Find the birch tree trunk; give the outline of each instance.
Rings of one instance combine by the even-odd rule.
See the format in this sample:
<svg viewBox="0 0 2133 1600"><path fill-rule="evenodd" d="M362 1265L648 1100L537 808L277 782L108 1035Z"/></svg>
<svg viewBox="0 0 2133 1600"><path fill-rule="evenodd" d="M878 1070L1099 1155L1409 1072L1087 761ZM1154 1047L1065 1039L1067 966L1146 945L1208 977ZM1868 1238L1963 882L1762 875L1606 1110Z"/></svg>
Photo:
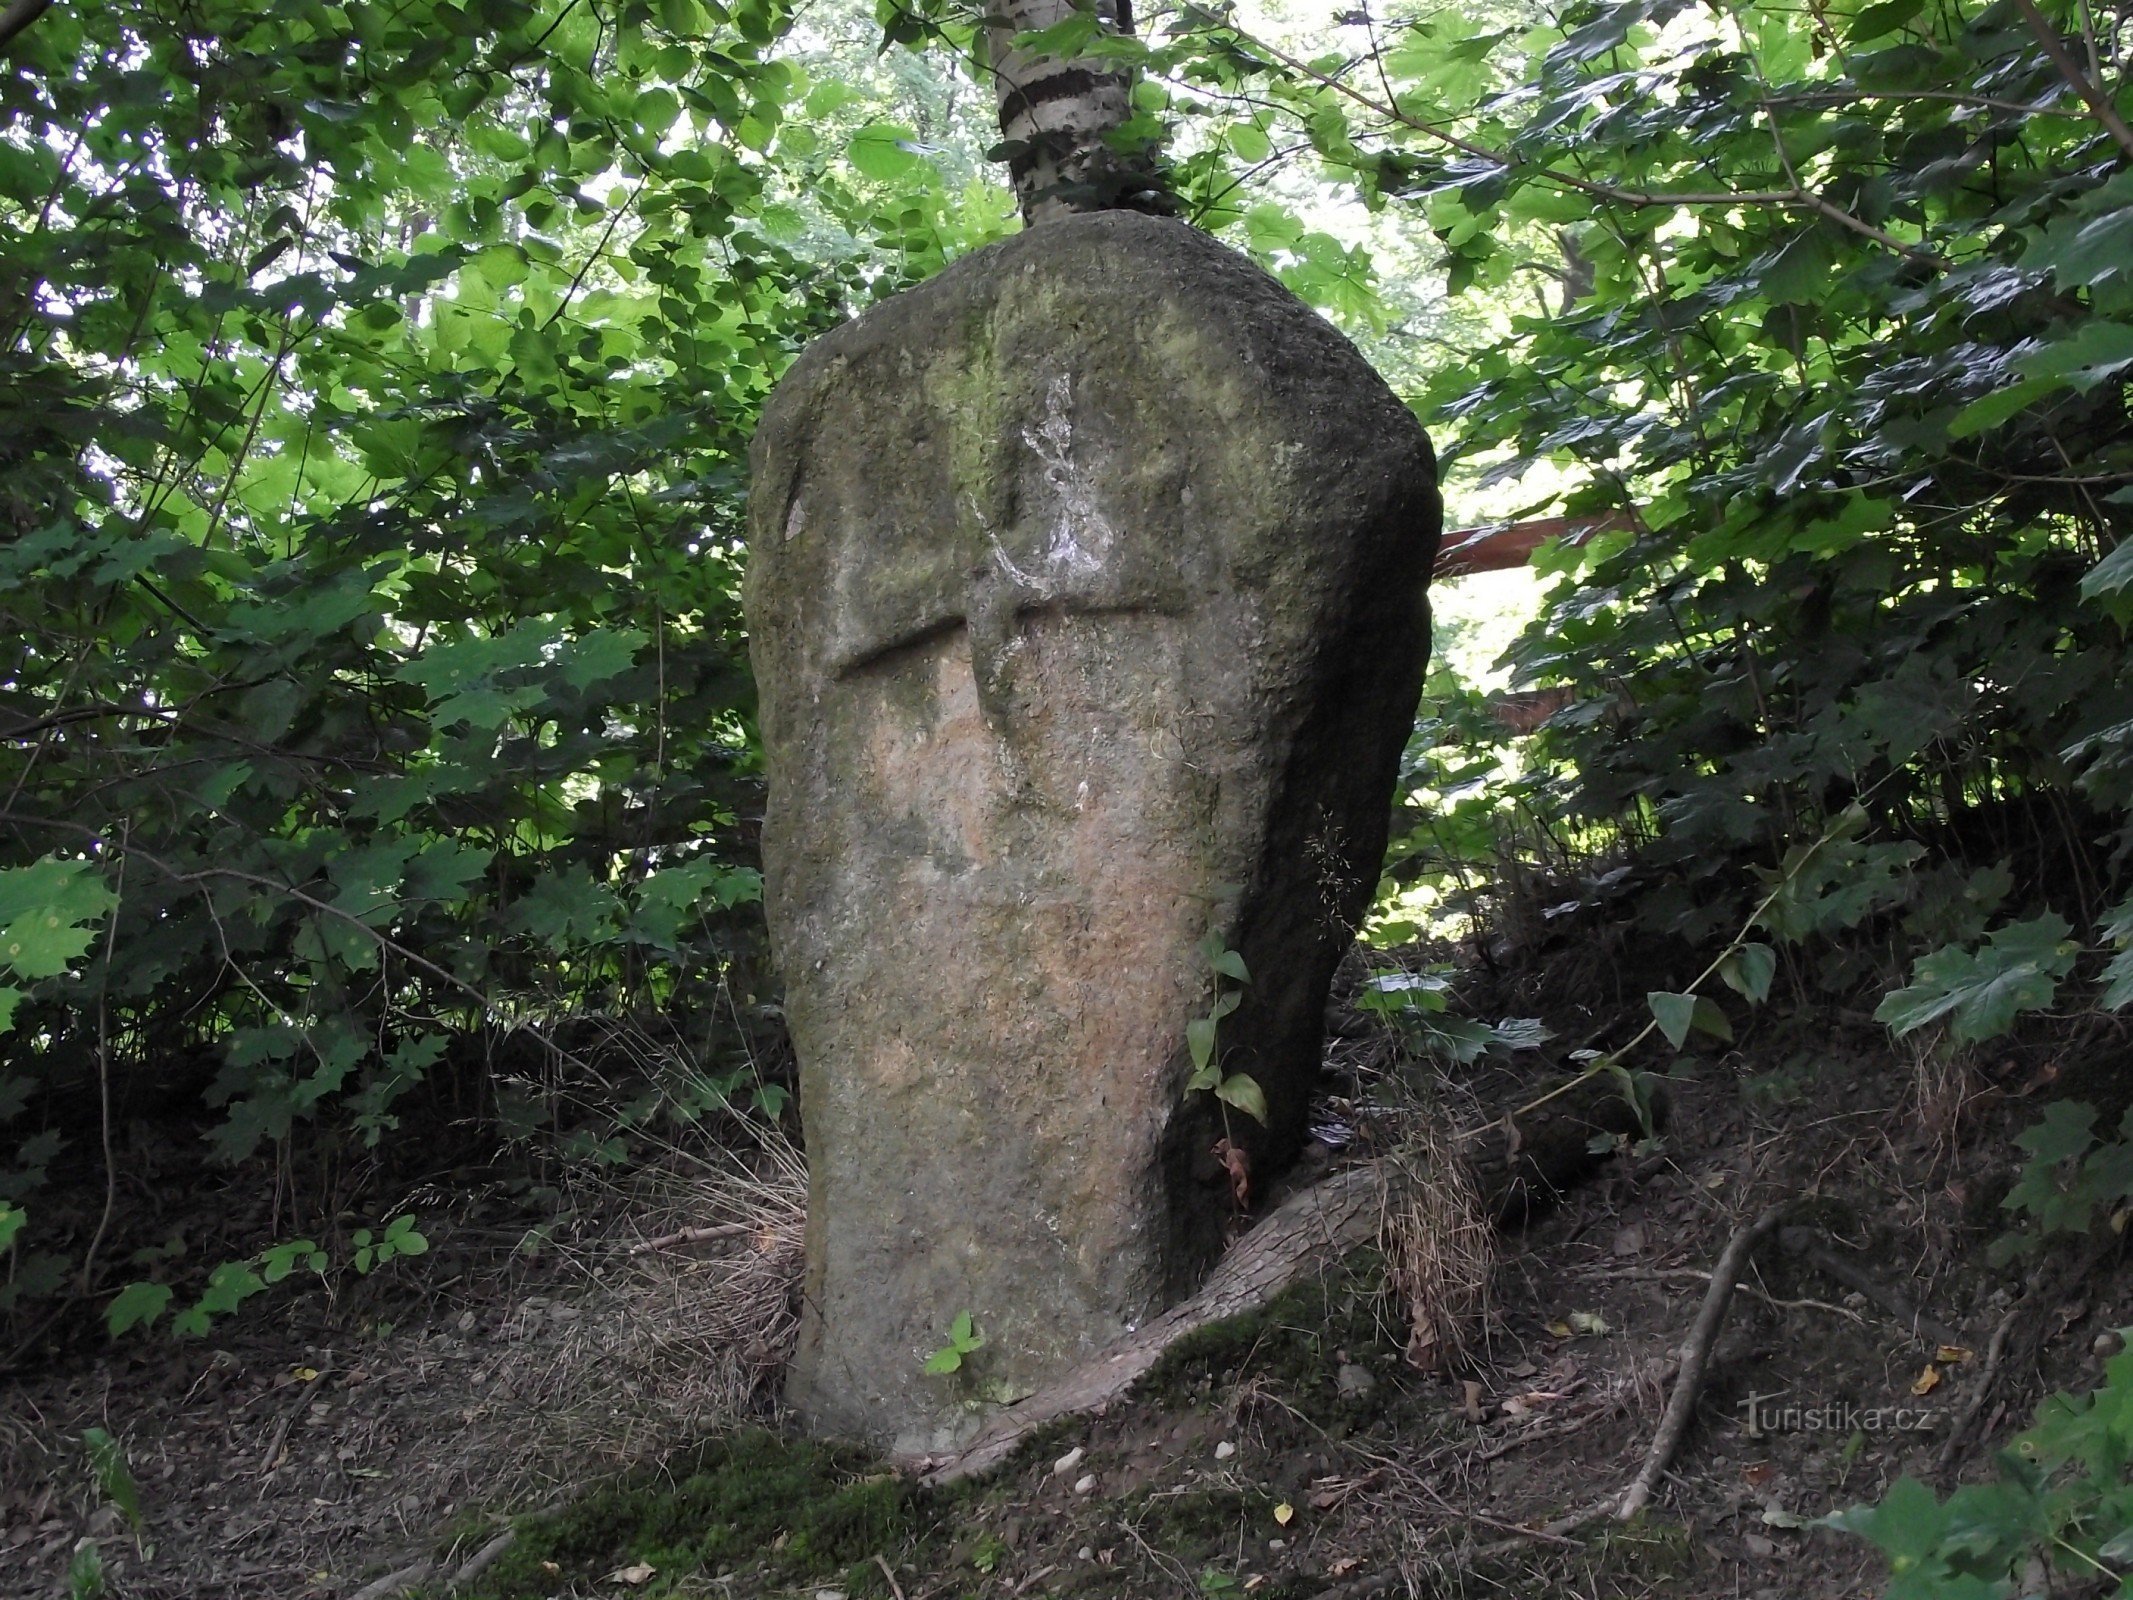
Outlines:
<svg viewBox="0 0 2133 1600"><path fill-rule="evenodd" d="M1122 208L1168 213L1172 208L1156 169L1155 149L1120 151L1111 139L1132 117L1130 73L1096 62L1077 62L1016 49L1016 36L1047 29L1090 7L1106 32L1131 33L1130 0L1004 0L993 0L987 9L986 50L995 79L999 124L1018 203L1027 225L1079 212Z"/></svg>

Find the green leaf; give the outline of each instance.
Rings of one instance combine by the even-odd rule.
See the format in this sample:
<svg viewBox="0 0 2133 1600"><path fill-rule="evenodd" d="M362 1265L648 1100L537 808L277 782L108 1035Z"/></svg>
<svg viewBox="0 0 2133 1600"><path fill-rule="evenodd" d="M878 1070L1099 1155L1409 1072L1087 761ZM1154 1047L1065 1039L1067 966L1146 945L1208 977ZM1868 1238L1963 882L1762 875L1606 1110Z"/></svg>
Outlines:
<svg viewBox="0 0 2133 1600"><path fill-rule="evenodd" d="M1760 1004L1767 999L1776 969L1776 953L1770 946L1759 943L1746 943L1731 952L1720 965L1719 974L1723 981L1752 1004Z"/></svg>
<svg viewBox="0 0 2133 1600"><path fill-rule="evenodd" d="M1213 1017L1202 1017L1189 1020L1186 1031L1189 1051L1194 1067L1199 1070L1206 1070L1213 1061L1218 1023Z"/></svg>
<svg viewBox="0 0 2133 1600"><path fill-rule="evenodd" d="M923 1361L922 1370L929 1375L948 1375L959 1371L963 1363L963 1352L951 1344L936 1350Z"/></svg>
<svg viewBox="0 0 2133 1600"><path fill-rule="evenodd" d="M1254 123L1245 122L1231 125L1227 132L1227 141L1232 152L1246 165L1256 165L1267 160L1271 154L1271 144L1264 130Z"/></svg>
<svg viewBox="0 0 2133 1600"><path fill-rule="evenodd" d="M121 1512L129 1526L139 1530L143 1520L138 1488L121 1445L109 1432L99 1427L84 1430L82 1437L96 1481L106 1500Z"/></svg>
<svg viewBox="0 0 2133 1600"><path fill-rule="evenodd" d="M1257 1081L1246 1073L1228 1074L1215 1089L1217 1097L1263 1124L1267 1122L1269 1113L1266 1099Z"/></svg>
<svg viewBox="0 0 2133 1600"><path fill-rule="evenodd" d="M2080 592L2084 598L2093 598L2102 594L2116 594L2133 582L2133 539L2125 539L2120 542L2081 579Z"/></svg>
<svg viewBox="0 0 2133 1600"><path fill-rule="evenodd" d="M2096 1143L2093 1130L2097 1114L2094 1107L2084 1102L2057 1100L2046 1104L2041 1121L2016 1136L2015 1143L2037 1161L2048 1164L2061 1162L2083 1154Z"/></svg>
<svg viewBox="0 0 2133 1600"><path fill-rule="evenodd" d="M1911 985L1887 995L1874 1014L1900 1037L1943 1018L1949 1018L1952 1036L1962 1042L1979 1042L2005 1033L2018 1013L2049 1007L2060 979L2070 970L2079 948L2069 939L2070 925L2053 913L1996 930L1974 953L1947 946L1917 960Z"/></svg>
<svg viewBox="0 0 2133 1600"><path fill-rule="evenodd" d="M150 1325L166 1310L173 1297L173 1292L168 1285L148 1282L136 1282L128 1285L115 1296L106 1308L105 1318L109 1335L115 1338L137 1326Z"/></svg>
<svg viewBox="0 0 2133 1600"><path fill-rule="evenodd" d="M2016 357L2011 365L2026 376L2063 379L2074 389L2085 394L2133 362L2133 326L2101 318L2091 318L2061 337Z"/></svg>
<svg viewBox="0 0 2133 1600"><path fill-rule="evenodd" d="M1236 950L1223 948L1212 957L1211 964L1216 972L1242 983L1250 983L1250 975L1242 956Z"/></svg>
<svg viewBox="0 0 2133 1600"><path fill-rule="evenodd" d="M861 174L878 182L892 182L914 170L927 150L906 127L875 122L859 130L847 143L846 155Z"/></svg>
<svg viewBox="0 0 2133 1600"><path fill-rule="evenodd" d="M14 1240L26 1224L26 1212L21 1208L0 1200L0 1251L4 1251L11 1247Z"/></svg>
<svg viewBox="0 0 2133 1600"><path fill-rule="evenodd" d="M2067 387L2059 377L2030 377L1991 393L1964 406L1948 424L1948 438L1959 441L1987 431L2019 413L2041 397Z"/></svg>
<svg viewBox="0 0 2133 1600"><path fill-rule="evenodd" d="M1696 1021L1697 999L1693 994L1659 991L1647 993L1647 1003L1662 1033L1676 1050L1681 1049Z"/></svg>
<svg viewBox="0 0 2133 1600"><path fill-rule="evenodd" d="M1726 1042L1732 1042L1735 1036L1730 1020L1716 1002L1706 997L1698 996L1695 1002L1692 1015L1692 1025L1697 1030Z"/></svg>

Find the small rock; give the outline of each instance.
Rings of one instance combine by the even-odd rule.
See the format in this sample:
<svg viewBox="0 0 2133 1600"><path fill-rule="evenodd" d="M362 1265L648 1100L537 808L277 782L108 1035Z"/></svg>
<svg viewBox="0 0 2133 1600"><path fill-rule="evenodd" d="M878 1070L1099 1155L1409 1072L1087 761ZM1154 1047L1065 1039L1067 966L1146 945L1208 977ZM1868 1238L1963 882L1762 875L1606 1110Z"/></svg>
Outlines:
<svg viewBox="0 0 2133 1600"><path fill-rule="evenodd" d="M1286 1541L1280 1538L1270 1538L1267 1543L1268 1551L1278 1552L1286 1548Z"/></svg>
<svg viewBox="0 0 2133 1600"><path fill-rule="evenodd" d="M840 1590L824 1588L816 1590L812 1600L846 1600L846 1594Z"/></svg>
<svg viewBox="0 0 2133 1600"><path fill-rule="evenodd" d="M2093 1342L2092 1349L2097 1356L2107 1358L2114 1356L2125 1347L2125 1341L2119 1332L2108 1330L2097 1335Z"/></svg>
<svg viewBox="0 0 2133 1600"><path fill-rule="evenodd" d="M1225 1440L1218 1443L1214 1449L1214 1458L1219 1461L1230 1459L1236 1452L1236 1447L1231 1441Z"/></svg>
<svg viewBox="0 0 2133 1600"><path fill-rule="evenodd" d="M1776 1555L1777 1547L1774 1541L1752 1533L1744 1536L1744 1543L1750 1554L1760 1559L1769 1559Z"/></svg>
<svg viewBox="0 0 2133 1600"><path fill-rule="evenodd" d="M1073 1487L1076 1495L1086 1495L1094 1491L1099 1481L1095 1474L1086 1474L1076 1481Z"/></svg>
<svg viewBox="0 0 2133 1600"><path fill-rule="evenodd" d="M472 1333L477 1323L476 1314L470 1310L462 1313L456 1323L457 1331L462 1334Z"/></svg>
<svg viewBox="0 0 2133 1600"><path fill-rule="evenodd" d="M1616 1257L1629 1257L1639 1255L1646 1249L1648 1241L1648 1230L1642 1222L1630 1223L1618 1230L1612 1241L1611 1250Z"/></svg>
<svg viewBox="0 0 2133 1600"><path fill-rule="evenodd" d="M1343 1400L1359 1400L1371 1394L1377 1385L1377 1379L1365 1367L1349 1362L1338 1369L1336 1380L1337 1392Z"/></svg>
<svg viewBox="0 0 2133 1600"><path fill-rule="evenodd" d="M1093 1547L1083 1546L1077 1553L1077 1558L1084 1561L1094 1560L1095 1553Z"/></svg>
<svg viewBox="0 0 2133 1600"><path fill-rule="evenodd" d="M1077 1445L1055 1461L1052 1472L1057 1476L1064 1476L1080 1465L1085 1456L1085 1449Z"/></svg>

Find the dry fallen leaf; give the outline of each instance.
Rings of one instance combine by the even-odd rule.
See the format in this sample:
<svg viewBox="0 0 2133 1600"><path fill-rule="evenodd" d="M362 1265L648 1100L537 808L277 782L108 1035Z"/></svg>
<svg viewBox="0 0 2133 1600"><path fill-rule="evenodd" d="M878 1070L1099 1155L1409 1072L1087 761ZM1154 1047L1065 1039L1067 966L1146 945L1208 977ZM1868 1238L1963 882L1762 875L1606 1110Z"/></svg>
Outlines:
<svg viewBox="0 0 2133 1600"><path fill-rule="evenodd" d="M1973 1352L1968 1348L1949 1345L1940 1345L1937 1350L1934 1359L1937 1363L1952 1364L1966 1363L1972 1359Z"/></svg>
<svg viewBox="0 0 2133 1600"><path fill-rule="evenodd" d="M306 1383L314 1381L318 1378L319 1374L316 1369L306 1366L294 1368L292 1376L298 1381Z"/></svg>
<svg viewBox="0 0 2133 1600"><path fill-rule="evenodd" d="M1937 1367L1928 1364L1911 1385L1911 1393L1915 1396L1924 1396L1933 1391L1941 1382L1941 1374Z"/></svg>
<svg viewBox="0 0 2133 1600"><path fill-rule="evenodd" d="M1341 1557L1331 1563L1328 1570L1328 1575L1337 1578L1344 1577L1356 1570L1361 1564L1360 1558L1350 1557Z"/></svg>
<svg viewBox="0 0 2133 1600"><path fill-rule="evenodd" d="M1295 1514L1293 1505L1287 1503L1276 1504L1273 1510L1273 1516L1277 1523L1285 1527L1291 1522Z"/></svg>
<svg viewBox="0 0 2133 1600"><path fill-rule="evenodd" d="M620 1569L608 1575L606 1581L617 1582L632 1586L641 1586L656 1575L656 1568L647 1563L640 1562Z"/></svg>

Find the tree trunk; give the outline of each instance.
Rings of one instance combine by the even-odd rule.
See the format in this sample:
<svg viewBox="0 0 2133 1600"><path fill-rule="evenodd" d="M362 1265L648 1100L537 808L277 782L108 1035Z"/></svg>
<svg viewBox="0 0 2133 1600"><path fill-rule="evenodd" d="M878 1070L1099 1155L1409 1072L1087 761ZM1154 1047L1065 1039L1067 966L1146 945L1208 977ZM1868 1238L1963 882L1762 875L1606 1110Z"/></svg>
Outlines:
<svg viewBox="0 0 2133 1600"><path fill-rule="evenodd" d="M1099 62L1066 60L1016 49L1016 36L1047 29L1091 7L1105 32L1131 33L1130 0L994 0L987 10L986 49L995 80L999 124L1012 182L1026 225L1080 212L1114 209L1168 212L1171 207L1158 174L1153 146L1122 152L1111 140L1132 118L1130 74Z"/></svg>

